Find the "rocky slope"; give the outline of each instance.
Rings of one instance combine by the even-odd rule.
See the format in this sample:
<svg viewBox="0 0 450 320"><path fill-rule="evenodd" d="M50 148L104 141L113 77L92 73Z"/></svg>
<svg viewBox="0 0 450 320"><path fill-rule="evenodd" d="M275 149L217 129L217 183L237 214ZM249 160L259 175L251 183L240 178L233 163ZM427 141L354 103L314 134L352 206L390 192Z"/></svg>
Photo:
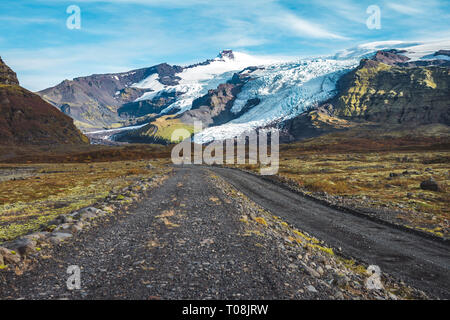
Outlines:
<svg viewBox="0 0 450 320"><path fill-rule="evenodd" d="M335 115L353 119L361 119L378 122L419 124L438 123L450 124L450 69L441 67L416 67L410 68L392 67L380 62L368 60L363 60L358 68L342 78L339 84L341 88L340 93L331 103L335 106Z"/></svg>
<svg viewBox="0 0 450 320"><path fill-rule="evenodd" d="M383 125L387 130L391 127L396 129L400 126L413 127L418 125L439 124L450 125L450 69L437 61L439 65L417 66L415 62L407 64L409 59L397 53L389 52L379 52L371 59L363 59L357 68L343 76L338 82L338 94L318 108L304 113L293 119L288 120L283 124L284 132L292 139L306 138L338 130L359 126L374 125Z"/></svg>
<svg viewBox="0 0 450 320"><path fill-rule="evenodd" d="M21 145L42 144L82 144L90 142L74 125L73 120L43 100L37 95L19 86L19 82L14 72L0 59L0 144L4 145L17 144Z"/></svg>
<svg viewBox="0 0 450 320"><path fill-rule="evenodd" d="M76 78L72 80L65 80L57 86L43 90L38 93L46 100L74 119L78 127L87 131L94 128L98 128L120 126L121 122L132 117L140 116L146 114L147 110L142 112L140 104L130 104L145 93L153 89L142 88L138 86L132 87L132 85L138 83L152 75L157 75L158 81L163 84L172 85L177 83L178 79L176 73L181 71L182 67L172 66L164 63L152 67L139 69L123 73L92 75L85 77Z"/></svg>
<svg viewBox="0 0 450 320"><path fill-rule="evenodd" d="M169 128L192 125L195 120L202 121L204 130L195 134L194 140L199 143L207 143L213 140L232 138L249 130L283 124L291 139L318 134L316 129L320 126L319 134L366 123L382 123L413 126L417 124L446 123L448 118L446 100L446 86L450 61L447 50L437 50L450 46L450 41L437 43L395 43L391 42L366 44L334 56L286 61L257 57L229 50L222 51L217 58L182 67L165 64L118 74L93 75L64 82L56 87L40 92L44 97L76 120L75 124L84 131L102 135L108 140L128 136L138 137L140 141L155 141L140 135L157 135L164 139L169 133L157 134ZM121 128L119 137L101 129L117 129L126 126L133 128ZM125 132L145 124L149 126L137 132Z"/></svg>
<svg viewBox="0 0 450 320"><path fill-rule="evenodd" d="M127 117L129 118L142 117L150 115L157 115L171 104L175 102L177 98L182 93L175 91L170 92L166 92L149 100L132 101L121 106L117 111L120 117ZM131 89L130 87L126 89Z"/></svg>
<svg viewBox="0 0 450 320"><path fill-rule="evenodd" d="M237 113L233 113L231 109L235 100L245 84L253 79L248 72L255 71L257 67L249 67L238 73L235 73L230 80L225 83L219 84L216 89L210 89L207 94L194 100L192 104L192 108L176 116L168 117L163 116L156 119L144 127L136 130L125 131L114 136L114 141L129 142L160 143L170 143L167 137L162 136L160 132L163 128L182 128L191 129L196 121L202 123L203 128L222 124L237 118L260 103L259 98L249 99L242 110ZM160 96L151 100L135 102L135 103L144 104L143 108L148 107L147 112L158 113L165 105L163 102L161 107L155 109L154 103L164 98Z"/></svg>
<svg viewBox="0 0 450 320"><path fill-rule="evenodd" d="M0 84L9 85L19 85L19 81L18 80L15 72L10 68L6 65L0 57Z"/></svg>
<svg viewBox="0 0 450 320"><path fill-rule="evenodd" d="M194 100L192 104L192 108L182 114L181 118L183 122L191 123L194 121L201 121L204 127L208 127L214 125L219 125L240 117L243 114L248 111L253 107L259 104L260 100L258 98L248 99L245 105L241 111L236 113L232 112L231 110L238 95L242 90L243 86L249 81L253 80L251 73L259 68L256 67L249 67L238 73L235 73L231 79L225 83L218 86L217 89L210 89L207 94Z"/></svg>

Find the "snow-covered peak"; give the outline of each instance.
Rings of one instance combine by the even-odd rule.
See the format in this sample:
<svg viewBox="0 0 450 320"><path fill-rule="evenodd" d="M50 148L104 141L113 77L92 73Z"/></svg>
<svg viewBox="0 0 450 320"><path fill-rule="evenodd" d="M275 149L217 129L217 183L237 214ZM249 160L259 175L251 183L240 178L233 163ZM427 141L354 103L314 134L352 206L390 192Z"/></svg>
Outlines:
<svg viewBox="0 0 450 320"><path fill-rule="evenodd" d="M400 41L396 40L372 42L359 45L355 47L338 52L335 56L336 59L345 59L358 57L359 58L363 58L371 55L380 50L397 49L403 51L401 54L407 56L413 61L421 59L425 59L433 54L437 51L443 49L450 49L450 39L440 39L442 40L424 41Z"/></svg>
<svg viewBox="0 0 450 320"><path fill-rule="evenodd" d="M246 84L238 95L230 111L238 115L249 99L258 98L260 102L241 116L225 124L207 128L194 136L194 141L198 143L207 143L213 140L219 140L236 137L252 129L263 127L272 123L293 118L307 109L317 105L333 96L336 91L336 84L339 78L345 73L358 65L359 59L338 60L334 59L305 59L300 61L275 64L267 66L262 70L251 72L254 79Z"/></svg>
<svg viewBox="0 0 450 320"><path fill-rule="evenodd" d="M439 40L422 43L412 46L407 48L407 52L408 53L404 54L413 60L426 59L430 59L430 56L436 52L443 49L448 50L450 49L450 39L446 39L444 40ZM435 56L434 59L438 59L440 57Z"/></svg>
<svg viewBox="0 0 450 320"><path fill-rule="evenodd" d="M219 53L218 58L223 59L227 59L232 60L234 59L234 55L232 50L226 49L228 50L224 50Z"/></svg>
<svg viewBox="0 0 450 320"><path fill-rule="evenodd" d="M343 50L337 53L335 56L336 59L361 58L369 56L380 50L396 49L403 50L409 47L420 44L416 42L407 42L401 41L391 40L389 41L384 41L372 42L359 45L355 47Z"/></svg>
<svg viewBox="0 0 450 320"><path fill-rule="evenodd" d="M386 41L366 43L353 48L342 51L331 57L300 59L287 59L255 56L246 53L229 50L224 50L214 59L190 66L182 68L181 72L176 73L177 81L174 85L163 85L159 80L158 75L152 75L135 86L154 90L146 93L136 101L153 99L163 93L177 91L178 95L176 101L162 110L160 114L165 114L170 112L179 114L192 108L193 101L207 93L209 89L216 89L219 84L225 83L230 80L235 72L240 72L251 66L260 67L255 70L247 70L251 75L252 80L245 84L237 96L230 111L236 115L235 119L223 125L208 128L194 136L195 141L204 143L216 139L222 139L239 135L251 128L260 128L275 122L292 118L304 111L321 103L336 94L336 83L343 74L358 66L360 59L371 57L379 50L398 49L400 54L408 56L411 60L432 59L436 51L450 49L450 40L422 42ZM259 103L248 110L244 109L248 101L258 98Z"/></svg>
<svg viewBox="0 0 450 320"><path fill-rule="evenodd" d="M260 66L272 64L281 61L275 59L255 56L239 52L234 52L230 50L222 51L218 58L214 59L210 63L196 66L196 67L184 69L178 76L182 78L181 82L201 81L211 79L218 75L220 75L229 72L238 72L250 66ZM222 53L226 52L226 54Z"/></svg>
<svg viewBox="0 0 450 320"><path fill-rule="evenodd" d="M192 105L193 100L207 93L209 89L215 89L218 85L227 81L232 77L233 73L238 72L250 66L265 66L282 61L281 59L255 56L240 52L236 52L231 50L223 50L218 57L212 60L192 66L186 67L180 72L175 75L180 78L177 85L164 85L160 83L158 75L154 74L140 82L133 85L135 87L153 90L146 93L135 101L150 100L164 92L171 92L175 91L183 93L177 101L161 112L166 113L175 109L179 113L189 110Z"/></svg>

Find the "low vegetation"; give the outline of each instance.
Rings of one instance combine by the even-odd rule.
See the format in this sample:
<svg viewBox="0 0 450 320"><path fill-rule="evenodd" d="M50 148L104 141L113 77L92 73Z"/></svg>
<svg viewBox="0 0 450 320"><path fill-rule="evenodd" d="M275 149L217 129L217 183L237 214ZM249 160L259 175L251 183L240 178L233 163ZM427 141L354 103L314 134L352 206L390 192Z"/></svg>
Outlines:
<svg viewBox="0 0 450 320"><path fill-rule="evenodd" d="M377 140L360 139L340 140L340 144L332 140L327 141L322 137L295 144L282 145L280 152L280 166L278 175L287 179L309 194L323 198L335 198L333 202L359 208L380 208L391 213L388 219L409 227L414 228L440 236L448 237L450 229L450 148L440 140L429 141L425 139L416 142L405 139ZM423 190L420 185L424 181L431 178L438 183L440 191ZM245 165L244 168L259 172L259 165Z"/></svg>
<svg viewBox="0 0 450 320"><path fill-rule="evenodd" d="M120 141L144 143L153 143L166 144L175 143L180 141L188 137L194 133L194 127L191 125L183 123L180 119L173 116L162 116L145 126L137 130L126 132L118 137L119 142ZM186 136L178 137L178 140L172 141L172 135L174 131L179 129L186 130L187 134Z"/></svg>
<svg viewBox="0 0 450 320"><path fill-rule="evenodd" d="M166 165L169 161L168 157L143 160L121 160L120 156L147 155L150 159L150 155L145 153L143 149L128 149L130 153L126 153L126 148L94 148L90 150L86 149L85 152L60 155L68 163L33 163L29 160L22 161L26 163L6 163L0 164L0 242L13 239L21 235L37 230L41 226L61 214L65 214L84 207L93 205L107 196L111 191L120 189L142 179L147 179L157 174L161 174L170 170ZM116 161L101 161L99 154L106 158L111 157ZM40 155L44 157L44 152Z"/></svg>

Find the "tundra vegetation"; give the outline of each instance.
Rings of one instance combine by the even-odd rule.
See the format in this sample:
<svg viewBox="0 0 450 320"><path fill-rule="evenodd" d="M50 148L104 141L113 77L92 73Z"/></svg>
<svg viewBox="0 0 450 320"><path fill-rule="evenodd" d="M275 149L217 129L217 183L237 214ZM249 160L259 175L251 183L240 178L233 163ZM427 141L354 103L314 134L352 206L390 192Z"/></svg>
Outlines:
<svg viewBox="0 0 450 320"><path fill-rule="evenodd" d="M286 179L307 194L349 207L372 210L378 217L442 237L448 237L449 231L450 205L450 154L447 137L418 139L392 136L374 138L354 137L347 133L335 133L299 142L281 145L278 177ZM6 241L38 229L43 224L62 214L93 204L107 196L110 191L121 188L139 179L144 179L169 169L165 166L171 163L170 156L172 146L144 145L130 145L110 147L106 146L36 147L0 147L0 241ZM438 191L421 189L421 183L431 178L440 186ZM246 164L238 167L259 172L260 166Z"/></svg>
<svg viewBox="0 0 450 320"><path fill-rule="evenodd" d="M372 214L395 223L443 237L449 237L450 203L450 154L447 138L430 138L422 137L419 141L414 138L397 137L359 138L346 133L330 135L280 146L280 160L278 176L285 179L306 194L326 200L331 203L353 208L372 211ZM438 190L426 190L421 187L421 183L430 179L436 183ZM251 165L247 164L239 167L259 173L259 164Z"/></svg>
<svg viewBox="0 0 450 320"><path fill-rule="evenodd" d="M68 150L67 147L55 148L51 154L42 148L36 148L34 161L26 155L29 148L8 149L16 156L5 161L9 163L0 163L0 243L37 230L56 217L62 214L66 214L84 207L91 206L108 196L111 191L119 190L138 181L147 179L170 170L166 165L169 161L168 154L162 147L138 146L117 147L113 148L101 146L82 146L77 148L73 147Z"/></svg>

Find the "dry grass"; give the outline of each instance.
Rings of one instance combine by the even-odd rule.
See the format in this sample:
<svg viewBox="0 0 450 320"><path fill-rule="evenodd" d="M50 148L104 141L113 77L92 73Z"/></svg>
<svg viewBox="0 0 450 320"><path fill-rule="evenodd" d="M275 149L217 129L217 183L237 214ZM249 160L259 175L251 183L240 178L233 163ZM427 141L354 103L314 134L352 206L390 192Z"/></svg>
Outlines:
<svg viewBox="0 0 450 320"><path fill-rule="evenodd" d="M347 140L339 140L332 139L328 142L321 137L294 144L282 145L280 151L280 166L278 175L288 178L310 193L326 193L340 196L347 200L356 204L366 203L368 206L390 208L400 212L396 218L405 225L443 236L448 236L450 216L450 149L444 140L423 139L419 141L397 140L362 140L358 138ZM420 183L429 178L433 178L443 187L441 192L426 191L420 188ZM259 172L259 165L245 165L244 168Z"/></svg>
<svg viewBox="0 0 450 320"><path fill-rule="evenodd" d="M171 150L170 147L159 145L127 144L122 146L82 145L69 146L65 145L33 146L4 146L0 145L0 163L83 163L130 160L147 159L169 159Z"/></svg>
<svg viewBox="0 0 450 320"><path fill-rule="evenodd" d="M151 161L153 168L147 170L148 160L101 162L89 163L33 164L0 164L0 241L9 240L28 232L36 230L40 225L51 220L61 214L67 213L93 204L107 196L111 190L117 190L131 184L136 181L148 178L156 174L168 171L167 167L163 166L168 160L159 160Z"/></svg>
<svg viewBox="0 0 450 320"><path fill-rule="evenodd" d="M448 222L450 218L450 161L449 163L450 152L430 152L383 152L363 154L313 154L305 155L301 158L295 157L285 157L281 160L279 175L295 180L301 186L312 192L322 192L357 199L369 199L372 205L413 211L417 214L406 214L399 217L408 225L414 226L425 225L435 225L439 228L426 230L442 235L443 231L448 228ZM420 189L420 183L430 177L436 180L441 186L443 190L439 192L428 191Z"/></svg>

